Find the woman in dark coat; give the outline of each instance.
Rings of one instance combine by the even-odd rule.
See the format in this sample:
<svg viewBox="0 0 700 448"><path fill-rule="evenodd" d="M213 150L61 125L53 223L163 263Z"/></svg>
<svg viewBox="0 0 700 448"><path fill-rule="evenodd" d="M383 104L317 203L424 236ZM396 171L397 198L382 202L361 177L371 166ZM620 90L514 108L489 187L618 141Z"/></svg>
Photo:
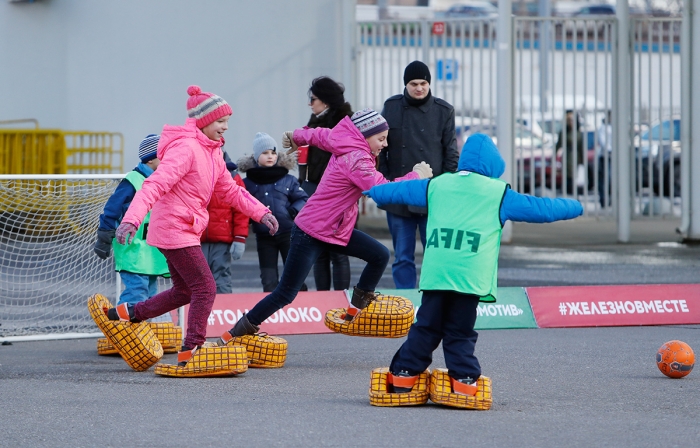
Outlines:
<svg viewBox="0 0 700 448"><path fill-rule="evenodd" d="M346 116L350 117L353 113L350 104L345 101L343 85L326 76L321 76L313 80L308 92L309 98L309 103L312 113L307 126L311 128L333 128ZM314 266L314 276L317 290L331 290L331 278L334 290L348 289L350 285L350 269L348 256L325 251L318 259ZM331 157L331 153L311 145L308 150L307 164L299 166L299 182L310 197L314 193ZM331 262L333 267L331 277Z"/></svg>
<svg viewBox="0 0 700 448"><path fill-rule="evenodd" d="M572 109L565 112L565 123L566 129L562 128L559 133L555 149L559 152L563 147L566 153L567 173L566 171L565 195L577 196L578 187L577 182L577 171L579 165L583 165L586 154L583 137L584 132L581 126L581 120L577 112L576 115ZM564 133L566 133L566 137L564 139Z"/></svg>

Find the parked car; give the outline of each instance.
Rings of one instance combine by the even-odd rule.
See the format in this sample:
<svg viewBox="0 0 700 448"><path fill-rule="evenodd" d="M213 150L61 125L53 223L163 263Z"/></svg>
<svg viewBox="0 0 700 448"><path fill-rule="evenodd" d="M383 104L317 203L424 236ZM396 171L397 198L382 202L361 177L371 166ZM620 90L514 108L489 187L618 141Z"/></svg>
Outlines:
<svg viewBox="0 0 700 448"><path fill-rule="evenodd" d="M475 132L480 132L475 129L488 129L493 125L493 121L488 118L481 118L478 116L465 116L457 115L455 118L455 126L457 143L460 151L468 136ZM493 136L493 135L487 132L486 133Z"/></svg>
<svg viewBox="0 0 700 448"><path fill-rule="evenodd" d="M547 168L551 163L554 153L552 141L543 138L541 131L531 129L518 120L515 124L514 131L514 150L516 162L514 177L518 180L513 182L520 192L530 192L535 188L544 187L546 173L552 174ZM497 126L493 121L485 119L473 124L459 126L466 121L460 117L456 117L456 129L458 137L458 142L463 142L470 135L474 133L483 133L491 136L495 144L498 145L496 134Z"/></svg>
<svg viewBox="0 0 700 448"><path fill-rule="evenodd" d="M553 189L561 191L563 187L562 166L562 154L555 155L554 149L556 141L536 124L531 127L527 125L525 120L516 119L514 130L514 151L516 160L513 185L522 193L533 193L534 189L543 188ZM456 118L456 132L460 149L468 136L474 133L484 133L492 137L494 143L498 145L496 134L496 124L488 119L477 119L471 120L467 117L457 117ZM592 190L595 185L595 165L596 161L595 144L595 130L585 130L583 137L586 144L588 164L587 181L588 190Z"/></svg>
<svg viewBox="0 0 700 448"><path fill-rule="evenodd" d="M572 17L586 17L593 16L612 15L616 14L615 6L610 4L596 4L594 5L587 5L583 7L574 13Z"/></svg>
<svg viewBox="0 0 700 448"><path fill-rule="evenodd" d="M456 4L452 6L444 13L447 18L468 18L472 17L477 18L494 18L498 16L498 8L489 2L485 1L470 1L472 2L461 4Z"/></svg>
<svg viewBox="0 0 700 448"><path fill-rule="evenodd" d="M680 117L676 116L652 123L651 127L635 138L636 170L637 188L651 188L655 195L662 195L668 197L681 195L681 182L680 155L681 151L680 138Z"/></svg>

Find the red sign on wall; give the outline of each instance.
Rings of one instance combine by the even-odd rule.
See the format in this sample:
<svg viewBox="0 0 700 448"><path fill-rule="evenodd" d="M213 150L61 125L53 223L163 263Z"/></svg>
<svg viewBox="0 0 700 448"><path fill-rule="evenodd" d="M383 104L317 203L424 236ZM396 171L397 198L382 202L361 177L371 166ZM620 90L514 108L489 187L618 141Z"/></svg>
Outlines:
<svg viewBox="0 0 700 448"><path fill-rule="evenodd" d="M347 297L343 291L315 291L313 292L300 292L294 301L268 318L260 327L260 331L275 335L321 333L332 333L324 324L325 313L330 309L348 307ZM240 317L246 312L251 309L269 293L259 293L225 294L217 294L208 322L206 337L218 337L226 331L232 328ZM189 305L185 309L185 317L189 309Z"/></svg>
<svg viewBox="0 0 700 448"><path fill-rule="evenodd" d="M525 288L538 326L542 328L553 327L578 327L687 324L700 324L700 284L671 284L667 285L636 285L541 287Z"/></svg>
<svg viewBox="0 0 700 448"><path fill-rule="evenodd" d="M445 30L445 23L443 22L433 22L432 27L432 34L439 35L440 35L444 34Z"/></svg>

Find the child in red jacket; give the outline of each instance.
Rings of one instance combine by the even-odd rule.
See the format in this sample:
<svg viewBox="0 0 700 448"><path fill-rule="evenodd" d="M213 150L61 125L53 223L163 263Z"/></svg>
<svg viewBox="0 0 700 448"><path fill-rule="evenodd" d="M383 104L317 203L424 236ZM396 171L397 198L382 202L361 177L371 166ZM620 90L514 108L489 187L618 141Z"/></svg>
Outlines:
<svg viewBox="0 0 700 448"><path fill-rule="evenodd" d="M232 262L241 258L245 250L245 245L249 230L249 217L234 208L222 203L217 197L213 196L208 208L209 216L209 225L201 236L202 250L214 277L217 293L233 293ZM238 167L230 158L227 153L223 152L224 161L235 182L241 187L245 188L243 180L238 173Z"/></svg>

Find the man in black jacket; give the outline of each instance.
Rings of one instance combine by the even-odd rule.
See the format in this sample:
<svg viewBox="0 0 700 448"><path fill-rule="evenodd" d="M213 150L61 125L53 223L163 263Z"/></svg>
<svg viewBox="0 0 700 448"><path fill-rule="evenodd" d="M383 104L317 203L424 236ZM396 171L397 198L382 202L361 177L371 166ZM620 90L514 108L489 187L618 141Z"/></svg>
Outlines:
<svg viewBox="0 0 700 448"><path fill-rule="evenodd" d="M379 155L379 171L389 180L406 175L417 163L424 161L430 165L435 177L444 172L456 172L459 158L455 132L455 115L453 106L441 99L432 96L430 90L431 75L428 67L423 62L413 61L405 68L404 75L405 90L403 94L393 96L386 100L381 114L389 124L388 146ZM397 289L415 289L417 278L415 263L416 228L419 229L422 244L425 248L425 233L428 210L404 205L386 205L387 219L395 254L391 272Z"/></svg>

